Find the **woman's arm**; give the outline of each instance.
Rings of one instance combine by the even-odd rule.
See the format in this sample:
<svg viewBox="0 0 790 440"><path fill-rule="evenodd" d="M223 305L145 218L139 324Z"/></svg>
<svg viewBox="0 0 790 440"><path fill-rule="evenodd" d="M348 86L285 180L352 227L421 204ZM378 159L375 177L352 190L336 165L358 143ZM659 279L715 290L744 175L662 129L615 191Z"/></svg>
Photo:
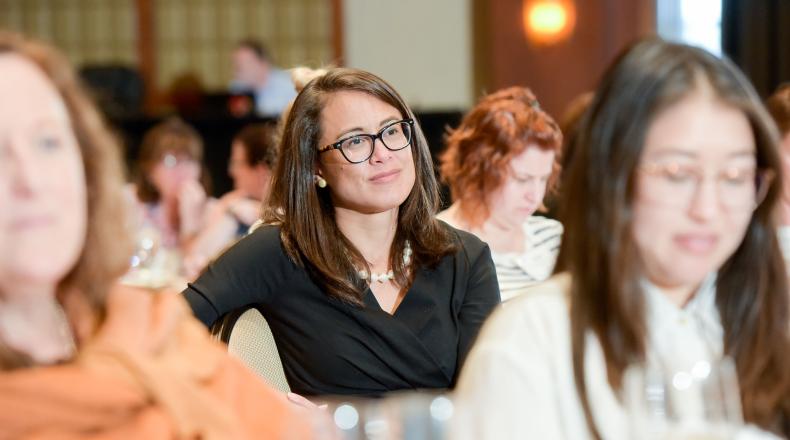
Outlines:
<svg viewBox="0 0 790 440"><path fill-rule="evenodd" d="M561 387L557 377L557 366L554 362L553 350L562 350L566 345L559 341L546 320L555 321L556 310L562 310L563 305L556 307L546 307L546 301L533 302L528 305L521 301L498 309L485 325L463 368L456 392L456 398L458 406L456 433L458 439L495 439L500 440L533 438L538 439L562 439L569 438L562 425L577 422L563 417L559 409L561 396L558 391ZM572 382L572 376L563 379Z"/></svg>
<svg viewBox="0 0 790 440"><path fill-rule="evenodd" d="M182 292L196 317L208 327L228 312L254 304L267 304L279 287L278 283L285 279L283 273L286 269L283 263L286 258L281 249L279 238L279 228L263 227L238 242L207 267L201 275Z"/></svg>
<svg viewBox="0 0 790 440"><path fill-rule="evenodd" d="M557 410L556 397L552 391L554 380L545 361L539 359L529 362L511 348L487 345L474 348L464 368L456 392L457 413L454 437L460 440L490 440L551 439L561 440L566 438L562 429L562 419ZM530 345L526 344L517 351L529 350Z"/></svg>
<svg viewBox="0 0 790 440"><path fill-rule="evenodd" d="M259 202L249 202L243 198L240 192L234 191L223 196L218 202L214 203L209 212L205 224L185 249L184 265L187 276L191 278L196 276L206 265L210 261L217 256L237 239L238 223L236 219L234 208L244 203L252 203L259 209ZM253 220L247 224L252 224Z"/></svg>
<svg viewBox="0 0 790 440"><path fill-rule="evenodd" d="M485 320L500 303L500 296L495 267L491 257L490 251L487 245L483 245L475 260L471 262L470 275L468 279L467 288L458 318L460 328L458 350L458 372L461 366Z"/></svg>

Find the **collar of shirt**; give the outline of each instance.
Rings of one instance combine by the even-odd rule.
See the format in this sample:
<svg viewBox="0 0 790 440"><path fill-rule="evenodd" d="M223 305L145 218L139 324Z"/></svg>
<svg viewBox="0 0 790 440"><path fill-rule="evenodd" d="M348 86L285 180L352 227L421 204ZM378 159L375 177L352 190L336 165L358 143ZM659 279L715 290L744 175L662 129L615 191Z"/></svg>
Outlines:
<svg viewBox="0 0 790 440"><path fill-rule="evenodd" d="M551 227L545 220L539 221L533 217L531 217L521 225L524 233L526 250L522 253L498 253L492 252L492 258L498 266L517 268L521 269L529 278L539 281L547 279L551 276L556 260L557 252L551 247L545 245L548 243L542 243L547 237L537 237L535 233L536 229L540 228Z"/></svg>
<svg viewBox="0 0 790 440"><path fill-rule="evenodd" d="M711 273L704 279L691 299L684 307L679 307L670 301L658 287L643 279L641 283L645 297L645 303L648 328L648 356L657 356L664 368L677 369L690 369L700 360L714 361L721 358L723 349L723 329L716 303L716 273Z"/></svg>

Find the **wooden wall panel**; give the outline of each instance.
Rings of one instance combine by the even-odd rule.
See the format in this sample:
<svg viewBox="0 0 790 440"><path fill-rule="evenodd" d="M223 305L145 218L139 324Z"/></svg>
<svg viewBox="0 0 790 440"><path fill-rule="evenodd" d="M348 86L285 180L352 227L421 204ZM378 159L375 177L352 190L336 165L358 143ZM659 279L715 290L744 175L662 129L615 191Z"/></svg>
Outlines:
<svg viewBox="0 0 790 440"><path fill-rule="evenodd" d="M475 27L476 37L484 43L477 43L475 49L475 68L477 93L514 85L524 85L533 89L544 107L554 116L559 117L565 106L576 95L593 88L606 67L622 48L637 38L655 33L655 0L576 0L577 15L574 33L565 41L551 46L537 47L530 44L526 39L521 20L522 0L477 0L475 5L476 15L485 16L476 18ZM487 35L479 35L480 31L487 31Z"/></svg>

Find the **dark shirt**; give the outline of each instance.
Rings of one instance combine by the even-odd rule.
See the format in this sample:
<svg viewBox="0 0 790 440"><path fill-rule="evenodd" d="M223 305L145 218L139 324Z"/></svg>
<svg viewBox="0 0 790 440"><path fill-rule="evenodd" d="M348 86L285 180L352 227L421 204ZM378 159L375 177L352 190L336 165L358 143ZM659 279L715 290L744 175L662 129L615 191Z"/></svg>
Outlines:
<svg viewBox="0 0 790 440"><path fill-rule="evenodd" d="M279 227L265 225L241 240L218 259L183 293L198 318L208 327L230 311L255 305L262 311L272 330L291 390L301 395L375 395L402 389L439 389L452 387L460 371L460 367L486 317L500 301L495 269L488 246L473 235L452 229L458 245L457 252L442 259L435 269L418 268L411 286L393 315L382 310L370 289L364 292L364 308L329 297L310 278L306 270L296 265L287 255L282 246Z"/></svg>

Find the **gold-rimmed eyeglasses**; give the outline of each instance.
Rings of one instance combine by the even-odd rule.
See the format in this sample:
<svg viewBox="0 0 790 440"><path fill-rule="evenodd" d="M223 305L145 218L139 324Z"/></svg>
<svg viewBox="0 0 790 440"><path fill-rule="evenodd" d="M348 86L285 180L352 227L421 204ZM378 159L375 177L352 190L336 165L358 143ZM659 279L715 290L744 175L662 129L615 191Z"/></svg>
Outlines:
<svg viewBox="0 0 790 440"><path fill-rule="evenodd" d="M659 162L645 164L639 166L639 171L649 178L642 190L651 200L670 206L683 207L688 206L697 193L704 182L709 180L708 176L712 174L719 202L727 210L756 209L765 197L775 176L772 170L758 168L754 166L730 166L711 172L696 164L686 164L675 162Z"/></svg>

